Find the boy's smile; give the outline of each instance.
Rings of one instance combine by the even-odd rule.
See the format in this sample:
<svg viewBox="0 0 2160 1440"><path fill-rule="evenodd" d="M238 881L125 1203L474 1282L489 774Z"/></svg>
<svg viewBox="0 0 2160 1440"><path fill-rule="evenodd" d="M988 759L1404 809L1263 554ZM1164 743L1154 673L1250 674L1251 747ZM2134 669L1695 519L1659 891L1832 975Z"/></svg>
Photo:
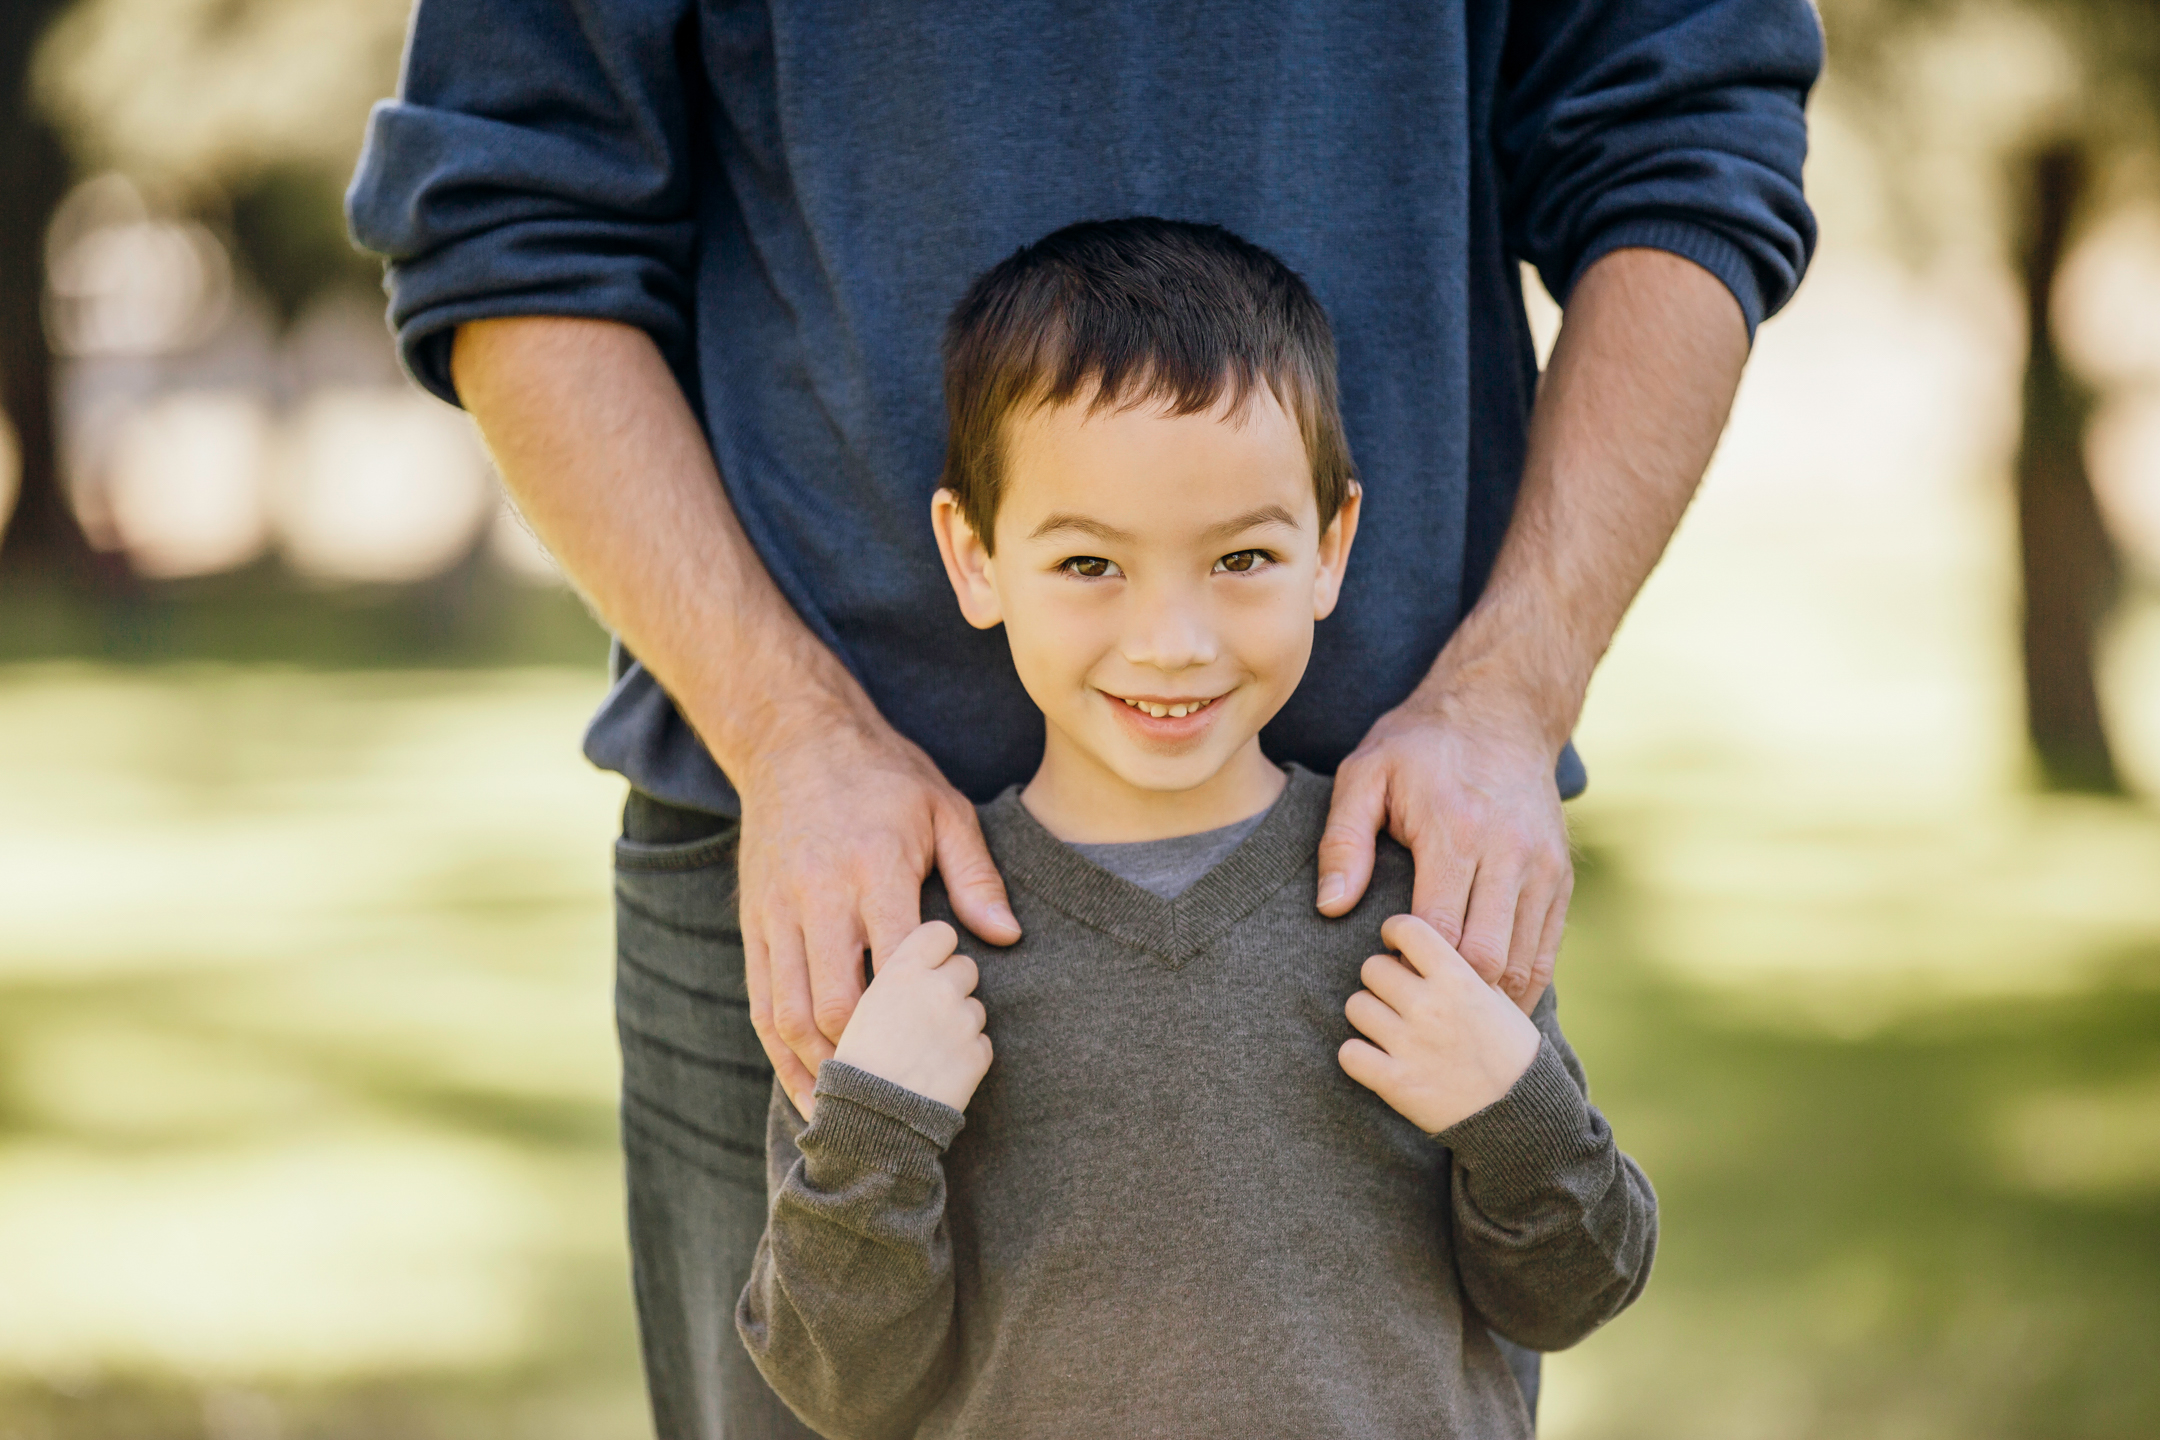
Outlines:
<svg viewBox="0 0 2160 1440"><path fill-rule="evenodd" d="M946 491L934 507L941 549L966 616L977 626L1005 624L1019 676L1047 720L1044 763L1023 798L1052 833L1079 842L1159 838L1231 824L1264 808L1281 788L1282 774L1260 752L1257 733L1294 691L1309 658L1314 621L1332 611L1358 512L1355 494L1322 534L1311 471L1298 424L1263 384L1235 414L1226 402L1200 414L1172 415L1157 403L1090 413L1085 400L1016 414L1006 426L1004 488L996 518L994 557L973 534Z"/></svg>

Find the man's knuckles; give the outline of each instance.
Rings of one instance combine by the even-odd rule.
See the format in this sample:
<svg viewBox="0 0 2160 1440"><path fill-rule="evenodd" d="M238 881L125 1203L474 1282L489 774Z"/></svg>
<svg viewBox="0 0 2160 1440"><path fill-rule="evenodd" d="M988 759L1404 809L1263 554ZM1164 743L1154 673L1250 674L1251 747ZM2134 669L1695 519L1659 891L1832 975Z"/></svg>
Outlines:
<svg viewBox="0 0 2160 1440"><path fill-rule="evenodd" d="M812 1016L817 1032L830 1036L839 1034L856 1008L859 997L851 993L819 996L812 1006Z"/></svg>
<svg viewBox="0 0 2160 1440"><path fill-rule="evenodd" d="M775 1004L770 1029L786 1047L799 1053L822 1036L809 1007L787 1002Z"/></svg>
<svg viewBox="0 0 2160 1440"><path fill-rule="evenodd" d="M1508 970L1508 951L1505 940L1483 935L1473 935L1465 938L1458 948L1459 955L1485 983L1497 983Z"/></svg>

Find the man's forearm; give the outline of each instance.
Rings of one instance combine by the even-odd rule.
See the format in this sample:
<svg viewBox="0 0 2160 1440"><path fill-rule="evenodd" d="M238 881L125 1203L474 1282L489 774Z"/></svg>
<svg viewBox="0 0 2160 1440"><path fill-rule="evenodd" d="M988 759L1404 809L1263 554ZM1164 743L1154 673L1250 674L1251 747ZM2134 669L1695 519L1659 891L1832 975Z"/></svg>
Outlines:
<svg viewBox="0 0 2160 1440"><path fill-rule="evenodd" d="M1657 562L1698 484L1723 429L1747 354L1747 335L1740 307L1719 280L1687 260L1656 250L1628 249L1605 256L1579 279L1538 394L1514 517L1484 594L1449 642L1411 704L1527 725L1556 754L1578 719L1590 677L1627 608Z"/></svg>
<svg viewBox="0 0 2160 1440"><path fill-rule="evenodd" d="M587 599L675 699L725 773L742 778L772 737L839 720L875 725L875 711L844 667L795 615L750 544L722 487L702 430L652 340L638 329L603 321L533 317L470 322L459 329L451 363L461 399L479 423L507 487L528 522Z"/></svg>
<svg viewBox="0 0 2160 1440"><path fill-rule="evenodd" d="M672 697L743 799L737 874L749 1017L787 1092L808 1110L815 1069L831 1052L863 988L863 949L887 955L919 924L920 885L935 865L967 927L994 944L1011 944L1019 932L970 807L921 751L890 728L852 676L795 614L744 534L688 402L648 335L619 324L553 317L470 322L458 331L452 373L525 517L587 598Z"/></svg>

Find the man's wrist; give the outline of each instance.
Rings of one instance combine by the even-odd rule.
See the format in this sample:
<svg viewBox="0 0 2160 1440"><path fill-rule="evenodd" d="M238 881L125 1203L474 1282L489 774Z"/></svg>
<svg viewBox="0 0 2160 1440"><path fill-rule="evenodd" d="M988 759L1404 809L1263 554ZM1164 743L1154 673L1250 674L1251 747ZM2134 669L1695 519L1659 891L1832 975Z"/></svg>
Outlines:
<svg viewBox="0 0 2160 1440"><path fill-rule="evenodd" d="M719 766L739 788L752 787L777 764L804 744L831 755L872 741L888 727L853 677L813 639L804 635L802 643L787 650L815 650L815 654L781 654L757 672L749 685L742 682L747 668L727 667L733 679L717 674L708 694L677 698L686 718Z"/></svg>
<svg viewBox="0 0 2160 1440"><path fill-rule="evenodd" d="M1453 729L1467 731L1534 749L1547 763L1555 759L1570 736L1581 709L1582 690L1563 674L1540 674L1506 652L1450 645L1402 708L1428 716Z"/></svg>

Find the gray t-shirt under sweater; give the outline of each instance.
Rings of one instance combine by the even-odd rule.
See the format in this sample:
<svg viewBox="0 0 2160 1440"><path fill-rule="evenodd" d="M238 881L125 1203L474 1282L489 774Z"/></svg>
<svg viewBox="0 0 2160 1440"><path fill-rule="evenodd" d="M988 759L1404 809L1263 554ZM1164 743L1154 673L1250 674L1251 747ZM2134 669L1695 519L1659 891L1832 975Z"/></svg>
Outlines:
<svg viewBox="0 0 2160 1440"><path fill-rule="evenodd" d="M767 1135L772 1214L736 1318L746 1346L778 1393L813 1427L832 1437L1402 1437L1530 1435L1524 1401L1486 1327L1539 1350L1569 1346L1631 1302L1646 1281L1656 1236L1655 1196L1593 1107L1548 995L1535 1016L1545 1043L1506 1097L1434 1138L1342 1073L1335 1052L1352 1033L1342 1013L1385 918L1410 906L1410 856L1383 838L1370 891L1350 916L1328 921L1311 906L1330 782L1294 768L1285 794L1224 860L1172 901L1117 877L1047 834L1009 791L980 812L1025 937L1009 950L976 950L995 1058L966 1115L836 1061L822 1067L816 1122L806 1125L776 1089ZM924 891L924 917L954 918L935 880Z"/></svg>
<svg viewBox="0 0 2160 1440"><path fill-rule="evenodd" d="M1165 900L1174 900L1226 857L1266 818L1268 810L1263 811L1227 826L1195 834L1140 842L1076 843L1069 847L1098 867Z"/></svg>

